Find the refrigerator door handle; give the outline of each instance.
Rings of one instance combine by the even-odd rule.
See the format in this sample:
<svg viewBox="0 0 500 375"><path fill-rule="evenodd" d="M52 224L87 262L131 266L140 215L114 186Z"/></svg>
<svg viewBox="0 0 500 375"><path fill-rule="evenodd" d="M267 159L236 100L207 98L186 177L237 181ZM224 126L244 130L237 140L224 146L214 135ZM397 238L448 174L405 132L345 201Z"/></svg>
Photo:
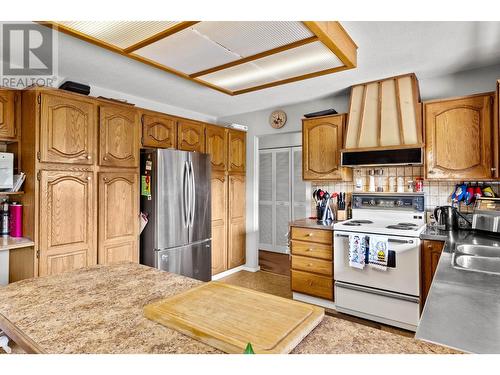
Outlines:
<svg viewBox="0 0 500 375"><path fill-rule="evenodd" d="M189 188L190 190L189 181L189 168L188 163L186 160L184 164L183 181L183 221L184 227L188 227L189 219Z"/></svg>
<svg viewBox="0 0 500 375"><path fill-rule="evenodd" d="M194 169L192 161L190 161L191 183L192 188L191 189L191 200L190 198L191 204L191 214L189 226L193 228L195 212L196 198L196 186L195 182Z"/></svg>

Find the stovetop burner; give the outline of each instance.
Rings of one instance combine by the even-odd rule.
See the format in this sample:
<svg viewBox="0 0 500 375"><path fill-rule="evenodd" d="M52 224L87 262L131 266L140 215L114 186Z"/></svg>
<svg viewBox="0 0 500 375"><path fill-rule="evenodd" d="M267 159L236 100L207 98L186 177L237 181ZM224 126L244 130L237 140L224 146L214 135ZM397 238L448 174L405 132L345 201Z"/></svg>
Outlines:
<svg viewBox="0 0 500 375"><path fill-rule="evenodd" d="M415 226L413 225L406 225L396 224L394 225L389 225L385 227L388 229L406 230L415 230Z"/></svg>
<svg viewBox="0 0 500 375"><path fill-rule="evenodd" d="M350 226L361 226L363 224L372 224L373 222L369 220L353 220L343 223L343 225Z"/></svg>

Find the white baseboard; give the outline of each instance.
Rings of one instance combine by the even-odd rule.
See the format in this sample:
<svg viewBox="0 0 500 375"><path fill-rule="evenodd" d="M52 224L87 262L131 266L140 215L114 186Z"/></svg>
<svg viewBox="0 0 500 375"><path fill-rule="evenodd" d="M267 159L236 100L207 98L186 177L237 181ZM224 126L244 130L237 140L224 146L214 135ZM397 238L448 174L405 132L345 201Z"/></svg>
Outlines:
<svg viewBox="0 0 500 375"><path fill-rule="evenodd" d="M256 272L260 270L260 266L254 267L247 267L246 265L242 265L228 270L212 276L212 280L215 281L215 280L219 280L230 275L241 271Z"/></svg>
<svg viewBox="0 0 500 375"><path fill-rule="evenodd" d="M300 293L293 292L293 299L299 301L303 302L320 306L326 308L331 309L335 309L335 303L332 301L327 300L307 295Z"/></svg>

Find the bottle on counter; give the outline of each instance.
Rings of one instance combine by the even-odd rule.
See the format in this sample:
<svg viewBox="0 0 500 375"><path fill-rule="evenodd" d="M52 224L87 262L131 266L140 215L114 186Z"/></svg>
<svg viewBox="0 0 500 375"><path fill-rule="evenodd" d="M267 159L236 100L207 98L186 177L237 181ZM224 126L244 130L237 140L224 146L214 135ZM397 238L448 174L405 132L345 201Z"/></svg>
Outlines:
<svg viewBox="0 0 500 375"><path fill-rule="evenodd" d="M5 198L0 205L1 226L0 231L0 235L4 236L8 236L10 232L9 217L9 202Z"/></svg>

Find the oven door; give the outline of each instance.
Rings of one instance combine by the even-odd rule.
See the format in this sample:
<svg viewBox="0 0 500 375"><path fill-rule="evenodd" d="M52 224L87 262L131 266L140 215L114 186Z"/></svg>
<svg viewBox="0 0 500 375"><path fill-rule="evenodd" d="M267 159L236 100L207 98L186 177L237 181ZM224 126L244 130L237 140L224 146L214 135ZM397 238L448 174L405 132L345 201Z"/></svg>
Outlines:
<svg viewBox="0 0 500 375"><path fill-rule="evenodd" d="M349 266L349 236L354 234L361 235L369 235L365 233L359 233L334 231L334 280L358 285L415 296L420 296L420 239L416 238L397 236L387 236L389 240L389 251L394 251L395 263L394 267L388 267L385 271L374 268L367 265L362 269L353 268Z"/></svg>

